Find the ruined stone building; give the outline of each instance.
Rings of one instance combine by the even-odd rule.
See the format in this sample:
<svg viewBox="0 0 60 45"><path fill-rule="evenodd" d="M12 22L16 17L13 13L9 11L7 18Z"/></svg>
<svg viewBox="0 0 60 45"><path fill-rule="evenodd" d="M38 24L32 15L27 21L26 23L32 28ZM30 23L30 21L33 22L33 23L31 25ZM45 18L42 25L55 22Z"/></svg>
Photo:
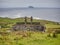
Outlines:
<svg viewBox="0 0 60 45"><path fill-rule="evenodd" d="M33 22L33 17L30 18L30 22L27 21L27 17L23 18L25 19L25 22L18 22L13 26L13 30L35 30L44 31L45 30L44 26L39 23L41 22Z"/></svg>

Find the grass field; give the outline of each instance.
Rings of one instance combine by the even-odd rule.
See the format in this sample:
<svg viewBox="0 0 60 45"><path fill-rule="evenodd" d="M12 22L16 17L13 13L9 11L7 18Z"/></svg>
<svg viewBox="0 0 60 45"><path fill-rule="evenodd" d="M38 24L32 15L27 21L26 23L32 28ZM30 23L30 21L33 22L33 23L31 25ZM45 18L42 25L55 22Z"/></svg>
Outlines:
<svg viewBox="0 0 60 45"><path fill-rule="evenodd" d="M51 30L59 30L60 31L60 25L59 25L55 22L43 20L32 20L35 22L41 22L41 24L45 24L46 27L46 32L35 31L11 31L10 29L12 26L13 25L17 22L21 22L25 21L21 18L20 20L20 18L14 19L4 18L0 18L0 26L2 26L2 28L0 28L0 45L60 45L60 33L59 34L55 34L55 38L53 35L53 32ZM49 29L49 32L47 32L48 31ZM50 33L50 37L49 35ZM29 21L29 20L28 19L28 21ZM51 34L50 32L51 31Z"/></svg>
<svg viewBox="0 0 60 45"><path fill-rule="evenodd" d="M51 37L49 37L48 38L47 33L36 32L32 31L26 31L24 32L19 31L15 32L12 32L5 34L0 35L0 45L60 45L60 34L57 34L57 37L54 38L51 34Z"/></svg>

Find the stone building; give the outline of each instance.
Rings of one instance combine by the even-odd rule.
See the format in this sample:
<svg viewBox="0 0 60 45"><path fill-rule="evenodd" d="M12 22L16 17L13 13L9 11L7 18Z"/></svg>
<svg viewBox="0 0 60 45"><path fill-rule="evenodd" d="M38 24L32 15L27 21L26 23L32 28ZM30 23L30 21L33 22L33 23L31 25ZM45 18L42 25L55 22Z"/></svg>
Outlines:
<svg viewBox="0 0 60 45"><path fill-rule="evenodd" d="M45 31L45 27L44 26L39 23L41 22L33 22L33 17L31 15L30 21L32 22L28 22L27 19L27 17L25 17L25 22L18 22L13 26L13 30L17 30L15 31L20 30L34 30Z"/></svg>

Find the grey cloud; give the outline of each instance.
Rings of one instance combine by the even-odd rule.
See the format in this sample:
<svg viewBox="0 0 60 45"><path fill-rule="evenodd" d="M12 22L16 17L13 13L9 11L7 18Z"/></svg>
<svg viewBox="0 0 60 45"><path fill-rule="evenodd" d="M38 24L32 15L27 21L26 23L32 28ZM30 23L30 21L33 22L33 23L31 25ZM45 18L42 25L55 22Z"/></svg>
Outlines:
<svg viewBox="0 0 60 45"><path fill-rule="evenodd" d="M22 7L31 5L37 7L60 7L59 3L60 5L60 0L0 0L0 7Z"/></svg>

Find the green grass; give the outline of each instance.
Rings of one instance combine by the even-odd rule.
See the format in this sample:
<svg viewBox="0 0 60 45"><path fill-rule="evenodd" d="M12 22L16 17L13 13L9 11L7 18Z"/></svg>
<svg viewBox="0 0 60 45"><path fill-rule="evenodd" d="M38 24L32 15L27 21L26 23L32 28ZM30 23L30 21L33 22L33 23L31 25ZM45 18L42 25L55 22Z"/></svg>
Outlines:
<svg viewBox="0 0 60 45"><path fill-rule="evenodd" d="M10 30L11 27L17 22L24 22L24 19L22 18L11 19L9 18L1 18L0 16L0 26L4 26L4 27L0 29L0 45L60 45L60 34L55 34L58 36L55 38L51 35L52 36L48 37L49 32L47 33L45 33L47 32L43 33L36 31L14 31L8 32L6 31ZM53 31L52 27L53 28L60 28L60 25L57 24L57 22L55 22L44 20L38 20L34 19L33 22L40 22L40 23L45 25L46 26L46 30L50 30L50 27ZM28 17L28 22L30 22L30 19ZM57 29L53 29L55 30ZM51 32L50 34L52 34ZM8 28L8 26L9 26L9 27ZM60 30L60 29L59 29L59 30Z"/></svg>
<svg viewBox="0 0 60 45"><path fill-rule="evenodd" d="M24 18L23 17L21 18L9 19L11 18L4 18L0 17L0 24L2 22L7 23L11 23L9 24L19 22L24 22ZM33 19L33 22L39 22L45 24L50 24L48 23L53 24L57 24L57 22L50 21L46 20L41 20ZM27 21L30 22L30 18L29 17Z"/></svg>
<svg viewBox="0 0 60 45"><path fill-rule="evenodd" d="M18 32L12 32L7 35L2 35L4 34L0 35L0 45L60 45L60 34L56 34L59 35L55 38L51 37L47 37L47 33L36 32L30 31L32 32L27 31L26 33L25 31L26 34L30 34L32 35L28 35L24 37L23 35L25 34L20 35L22 34L18 34ZM23 32L22 32L23 33L25 33ZM20 33L21 33L21 32L20 32Z"/></svg>
<svg viewBox="0 0 60 45"><path fill-rule="evenodd" d="M52 24L46 24L46 27L49 28L60 28L60 25Z"/></svg>

